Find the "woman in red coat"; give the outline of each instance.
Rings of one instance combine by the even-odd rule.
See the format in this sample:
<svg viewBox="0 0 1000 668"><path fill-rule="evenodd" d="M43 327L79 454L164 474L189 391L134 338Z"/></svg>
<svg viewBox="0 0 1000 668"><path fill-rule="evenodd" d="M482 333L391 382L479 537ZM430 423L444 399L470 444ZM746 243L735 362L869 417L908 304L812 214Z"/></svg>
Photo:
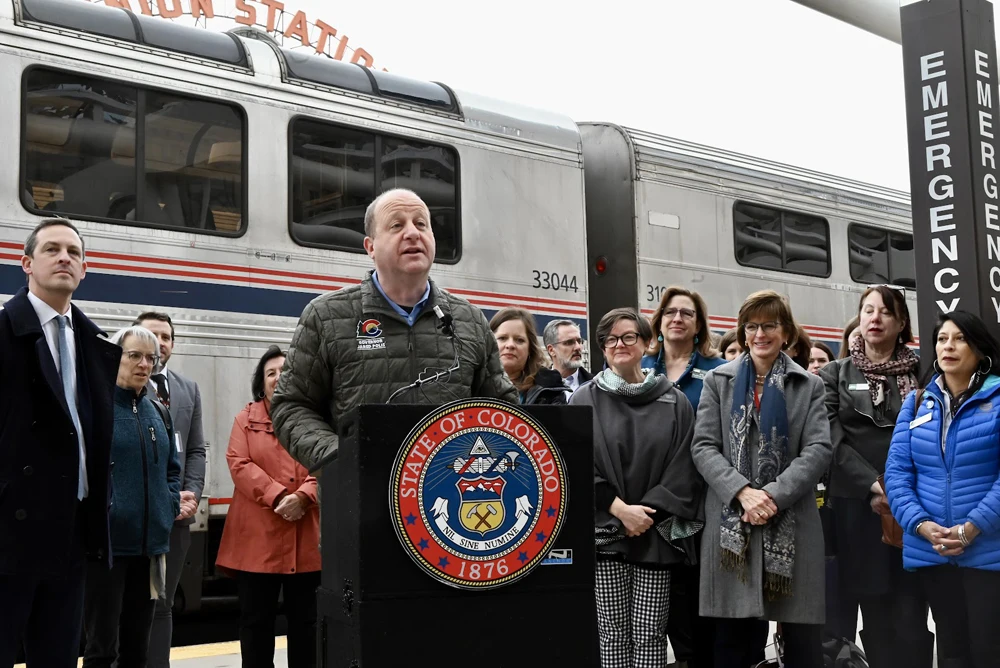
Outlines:
<svg viewBox="0 0 1000 668"><path fill-rule="evenodd" d="M283 589L284 609L288 624L288 664L290 668L311 668L316 665L315 646L316 601L315 592L320 583L319 520L316 479L290 456L275 437L269 415L270 404L286 355L276 346L271 346L258 363L252 382L253 400L236 416L226 455L235 487L234 496L227 516L216 565L237 578L240 604L240 643L244 668L273 667L275 624L279 595Z"/></svg>

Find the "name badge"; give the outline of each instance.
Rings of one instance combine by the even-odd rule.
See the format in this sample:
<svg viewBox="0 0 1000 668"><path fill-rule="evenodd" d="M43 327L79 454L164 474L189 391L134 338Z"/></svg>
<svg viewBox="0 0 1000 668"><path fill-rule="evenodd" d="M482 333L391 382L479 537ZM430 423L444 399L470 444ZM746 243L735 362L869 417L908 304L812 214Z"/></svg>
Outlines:
<svg viewBox="0 0 1000 668"><path fill-rule="evenodd" d="M848 389L850 391L866 391L870 388L867 382L865 383L861 383L849 384Z"/></svg>
<svg viewBox="0 0 1000 668"><path fill-rule="evenodd" d="M183 451L182 446L181 439L179 434L175 432L175 443L176 449L178 453L182 453Z"/></svg>
<svg viewBox="0 0 1000 668"><path fill-rule="evenodd" d="M693 379L699 380L703 380L707 374L706 370L694 368L691 373Z"/></svg>
<svg viewBox="0 0 1000 668"><path fill-rule="evenodd" d="M930 421L933 417L933 413L927 413L913 420L909 424L909 429L913 429L917 427Z"/></svg>
<svg viewBox="0 0 1000 668"><path fill-rule="evenodd" d="M667 393L660 396L655 401L660 402L673 404L677 401L675 395L671 393Z"/></svg>

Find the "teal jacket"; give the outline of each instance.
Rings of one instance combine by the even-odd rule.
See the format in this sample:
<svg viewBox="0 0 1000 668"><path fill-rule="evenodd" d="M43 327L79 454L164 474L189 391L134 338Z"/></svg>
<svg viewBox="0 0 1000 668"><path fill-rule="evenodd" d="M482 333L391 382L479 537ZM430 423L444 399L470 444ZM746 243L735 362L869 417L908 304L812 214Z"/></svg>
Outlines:
<svg viewBox="0 0 1000 668"><path fill-rule="evenodd" d="M146 387L137 395L135 391L116 387L114 398L114 426L111 453L112 494L110 513L110 529L113 556L154 556L169 552L170 533L179 510L181 478L180 460L173 438L156 407L146 395Z"/></svg>
<svg viewBox="0 0 1000 668"><path fill-rule="evenodd" d="M703 380L709 371L725 364L726 360L719 358L706 358L696 351L689 365L678 379L674 383L685 395L697 414L697 412L703 387ZM664 349L661 344L661 349L657 355L647 355L642 358L641 367L654 369L655 373L665 375Z"/></svg>

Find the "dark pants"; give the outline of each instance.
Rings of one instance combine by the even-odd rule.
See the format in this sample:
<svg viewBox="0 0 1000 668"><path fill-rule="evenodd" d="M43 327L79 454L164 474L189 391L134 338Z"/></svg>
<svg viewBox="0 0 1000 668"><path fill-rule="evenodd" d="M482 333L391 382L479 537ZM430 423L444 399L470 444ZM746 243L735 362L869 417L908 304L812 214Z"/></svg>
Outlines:
<svg viewBox="0 0 1000 668"><path fill-rule="evenodd" d="M172 609L176 591L191 543L190 526L175 524L170 535L170 549L166 558L166 580L165 598L157 599L149 643L147 665L151 668L169 668L169 658L172 641Z"/></svg>
<svg viewBox="0 0 1000 668"><path fill-rule="evenodd" d="M1000 658L1000 572L950 566L938 566L917 570L936 623L938 651L938 667L943 668L994 668Z"/></svg>
<svg viewBox="0 0 1000 668"><path fill-rule="evenodd" d="M746 668L756 665L767 641L768 622L756 619L716 619L715 668ZM821 649L821 639L822 625L798 624L782 622L782 637L784 641L784 668L823 668L824 664Z"/></svg>
<svg viewBox="0 0 1000 668"><path fill-rule="evenodd" d="M279 592L283 593L284 611L288 623L287 642L289 668L313 668L316 664L316 591L320 584L320 572L293 574L270 574L238 572L238 590L240 605L240 639L243 668L273 668L275 622L278 610Z"/></svg>
<svg viewBox="0 0 1000 668"><path fill-rule="evenodd" d="M18 648L23 639L27 667L32 668L76 668L84 606L84 593L86 572L82 537L78 536L74 543L69 566L63 575L47 577L12 575L0 575L0 668L9 668L14 665Z"/></svg>
<svg viewBox="0 0 1000 668"><path fill-rule="evenodd" d="M128 557L114 556L112 570L103 569L95 565L88 565L86 588L85 613L86 644L83 664L84 668L109 668L117 661L117 668L142 668L146 666L149 637L155 603L150 597L150 558L140 556Z"/></svg>
<svg viewBox="0 0 1000 668"><path fill-rule="evenodd" d="M700 566L677 566L671 570L670 597L670 613L667 624L667 633L677 662L686 661L690 668L712 668L714 664L712 658L714 643L714 619L699 616L699 596Z"/></svg>

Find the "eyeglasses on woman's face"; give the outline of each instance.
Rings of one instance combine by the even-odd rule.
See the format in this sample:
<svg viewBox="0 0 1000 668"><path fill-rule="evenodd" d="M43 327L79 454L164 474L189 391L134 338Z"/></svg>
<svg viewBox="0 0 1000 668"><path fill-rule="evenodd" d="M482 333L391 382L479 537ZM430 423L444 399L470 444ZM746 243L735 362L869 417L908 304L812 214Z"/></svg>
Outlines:
<svg viewBox="0 0 1000 668"><path fill-rule="evenodd" d="M780 326L780 322L773 321L763 323L749 322L745 323L744 328L745 333L749 336L754 336L760 329L766 334L772 334Z"/></svg>
<svg viewBox="0 0 1000 668"><path fill-rule="evenodd" d="M693 320L697 315L695 310L684 308L668 308L663 313L664 317L671 320L680 315L683 320Z"/></svg>
<svg viewBox="0 0 1000 668"><path fill-rule="evenodd" d="M145 354L139 351L133 350L126 350L122 352L132 364L139 364L144 359L152 366L156 366L160 359L158 355L152 354Z"/></svg>
<svg viewBox="0 0 1000 668"><path fill-rule="evenodd" d="M603 344L605 348L616 348L619 342L620 342L627 346L634 345L639 339L638 333L634 332L629 332L620 336L610 335L605 338Z"/></svg>

